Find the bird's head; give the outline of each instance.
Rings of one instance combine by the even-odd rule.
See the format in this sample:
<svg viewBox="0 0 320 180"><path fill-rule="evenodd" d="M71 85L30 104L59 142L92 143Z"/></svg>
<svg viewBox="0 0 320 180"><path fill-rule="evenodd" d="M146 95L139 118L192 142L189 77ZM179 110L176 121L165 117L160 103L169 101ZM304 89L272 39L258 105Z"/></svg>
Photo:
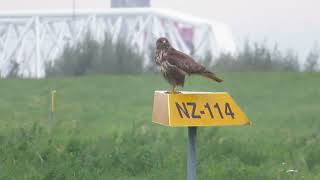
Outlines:
<svg viewBox="0 0 320 180"><path fill-rule="evenodd" d="M159 49L169 49L171 46L167 38L162 37L160 38L156 41L156 48Z"/></svg>

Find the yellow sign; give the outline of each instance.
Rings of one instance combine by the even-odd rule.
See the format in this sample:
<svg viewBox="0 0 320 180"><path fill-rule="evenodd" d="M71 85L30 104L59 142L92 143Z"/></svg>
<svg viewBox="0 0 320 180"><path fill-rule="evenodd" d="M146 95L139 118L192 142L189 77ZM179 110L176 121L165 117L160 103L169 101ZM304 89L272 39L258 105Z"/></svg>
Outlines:
<svg viewBox="0 0 320 180"><path fill-rule="evenodd" d="M251 123L245 114L227 92L219 92L215 93L207 92L183 92L179 94L169 94L164 91L156 91L154 96L153 117L153 122L158 123L164 125L175 127L192 126L216 126L239 125L247 125Z"/></svg>

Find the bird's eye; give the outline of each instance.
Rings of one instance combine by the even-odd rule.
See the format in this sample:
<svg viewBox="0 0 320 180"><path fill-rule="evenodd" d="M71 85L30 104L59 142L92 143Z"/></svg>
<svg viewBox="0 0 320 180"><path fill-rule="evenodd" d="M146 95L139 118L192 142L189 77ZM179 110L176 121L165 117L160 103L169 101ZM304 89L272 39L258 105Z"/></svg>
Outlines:
<svg viewBox="0 0 320 180"><path fill-rule="evenodd" d="M166 43L166 40L162 40L162 43Z"/></svg>

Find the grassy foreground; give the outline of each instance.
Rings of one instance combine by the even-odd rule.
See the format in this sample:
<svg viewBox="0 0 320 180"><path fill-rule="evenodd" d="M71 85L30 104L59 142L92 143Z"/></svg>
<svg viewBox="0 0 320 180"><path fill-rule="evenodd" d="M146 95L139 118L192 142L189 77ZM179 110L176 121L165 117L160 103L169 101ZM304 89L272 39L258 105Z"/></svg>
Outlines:
<svg viewBox="0 0 320 180"><path fill-rule="evenodd" d="M106 75L74 78L34 80L24 80L12 79L0 80L0 179L129 179L186 179L186 129L162 127L151 122L153 90L170 88L159 75L138 75L134 76L118 75ZM241 179L245 180L254 179L320 179L320 78L320 74L294 73L230 73L221 75L226 81L220 85L198 77L192 77L187 80L185 90L210 91L228 91L247 114L253 122L252 126L238 127L207 127L198 129L198 159L197 170L199 179ZM57 89L57 112L53 121L48 121L49 103L49 93L51 89Z"/></svg>

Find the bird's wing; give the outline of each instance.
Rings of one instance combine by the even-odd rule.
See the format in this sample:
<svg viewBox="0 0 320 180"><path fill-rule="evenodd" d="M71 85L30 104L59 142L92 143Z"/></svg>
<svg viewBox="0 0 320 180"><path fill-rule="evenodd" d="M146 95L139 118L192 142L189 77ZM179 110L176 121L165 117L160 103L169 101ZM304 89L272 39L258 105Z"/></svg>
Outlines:
<svg viewBox="0 0 320 180"><path fill-rule="evenodd" d="M168 50L166 56L166 60L171 64L175 66L181 70L189 74L194 73L200 73L206 71L204 67L193 60L192 57L189 56L172 48Z"/></svg>

